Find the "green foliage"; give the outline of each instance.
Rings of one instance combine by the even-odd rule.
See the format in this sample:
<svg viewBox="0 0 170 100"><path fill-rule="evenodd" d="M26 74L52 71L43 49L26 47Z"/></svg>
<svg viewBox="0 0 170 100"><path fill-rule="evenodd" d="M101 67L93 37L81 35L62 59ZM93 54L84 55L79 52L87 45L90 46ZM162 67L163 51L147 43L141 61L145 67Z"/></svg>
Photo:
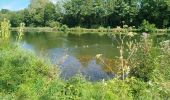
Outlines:
<svg viewBox="0 0 170 100"><path fill-rule="evenodd" d="M169 16L170 10L169 8L170 6L167 1L169 0L141 0L141 8L138 15L138 20L142 20L141 21L145 19L152 23L153 23L157 26L155 27L163 28L167 27L170 25L169 21L170 23L170 18L169 20L170 14Z"/></svg>
<svg viewBox="0 0 170 100"><path fill-rule="evenodd" d="M69 0L59 1L58 3L54 4L49 1L51 0L31 0L29 5L26 9L19 11L16 12L7 10L8 9L2 9L0 13L0 20L2 20L6 18L10 19L12 27L17 27L21 22L25 22L26 26L42 27L49 26L49 21L59 22L63 24L64 25L65 24L70 27L74 27L79 26L89 28L93 28L93 27L97 28L101 26L107 27L108 26L114 27L118 26L122 26L125 24L129 26L134 26L139 27L142 21L145 19L154 24L159 28L166 28L170 26L170 5L169 0L103 0L83 0L85 1L79 0Z"/></svg>
<svg viewBox="0 0 170 100"><path fill-rule="evenodd" d="M60 27L60 23L56 21L48 21L47 23L46 21L46 26L53 28L59 28Z"/></svg>
<svg viewBox="0 0 170 100"><path fill-rule="evenodd" d="M164 41L160 43L160 47L162 52L161 53L161 58L164 59L160 62L161 64L161 69L160 70L163 75L165 79L166 80L170 80L170 66L169 68L170 64L170 63L168 59L169 59L170 55L170 50L169 52L170 46L170 40L165 40L167 41Z"/></svg>
<svg viewBox="0 0 170 100"><path fill-rule="evenodd" d="M165 66L170 66L168 63L167 54L162 54L163 51L158 46L154 46L151 40L145 37L142 41L142 42L138 44L137 50L135 54L133 55L131 59L132 67L130 72L130 76L133 76L142 80L146 82L150 81L155 82L163 81L165 78L167 74L165 75L166 70L170 69L169 68ZM164 68L164 72L163 70Z"/></svg>
<svg viewBox="0 0 170 100"><path fill-rule="evenodd" d="M21 24L24 18L23 19L24 14L23 16L22 11L17 12L19 13L12 12L14 13L11 13L10 17L9 15L10 19L9 17L10 21L12 27L16 27L20 25L20 22Z"/></svg>
<svg viewBox="0 0 170 100"><path fill-rule="evenodd" d="M24 34L24 30L25 24L24 23L20 23L20 27L18 28L18 32L17 41L21 41L21 39L22 39Z"/></svg>
<svg viewBox="0 0 170 100"><path fill-rule="evenodd" d="M23 51L19 50L19 48L9 46L11 47L5 48L1 48L0 51L0 92L0 98L2 98L4 94L5 95L4 97L5 99L5 96L10 96L11 98L18 99L28 98L33 99L38 98L41 94L41 92L45 91L46 88L45 87L52 81L50 80L55 78L55 73L52 67L51 68L48 64L44 64L44 61L39 59L38 59L30 53L26 53Z"/></svg>
<svg viewBox="0 0 170 100"><path fill-rule="evenodd" d="M131 91L130 89L133 98L134 100L138 99L136 100L149 100L158 99L160 100L165 99L169 99L170 97L169 92L170 94L169 88L164 87L162 84L155 82L145 82L133 77L125 80L131 88L130 87Z"/></svg>
<svg viewBox="0 0 170 100"><path fill-rule="evenodd" d="M0 34L0 38L2 38L4 40L8 40L10 36L10 24L9 20L5 19L1 22L0 32L1 30Z"/></svg>
<svg viewBox="0 0 170 100"><path fill-rule="evenodd" d="M140 25L139 30L142 32L146 32L151 33L155 32L156 28L154 24L150 24L147 20L143 20L142 24Z"/></svg>
<svg viewBox="0 0 170 100"><path fill-rule="evenodd" d="M67 25L63 25L58 29L61 31L67 32L66 31L68 30L68 26Z"/></svg>

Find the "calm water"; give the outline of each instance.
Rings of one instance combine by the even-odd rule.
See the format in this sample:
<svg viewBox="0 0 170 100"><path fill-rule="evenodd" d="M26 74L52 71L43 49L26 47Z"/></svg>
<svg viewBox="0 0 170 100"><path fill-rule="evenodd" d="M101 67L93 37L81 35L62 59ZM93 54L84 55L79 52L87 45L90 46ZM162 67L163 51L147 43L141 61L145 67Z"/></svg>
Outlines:
<svg viewBox="0 0 170 100"><path fill-rule="evenodd" d="M25 35L22 42L21 42L20 46L25 49L34 52L37 56L49 59L52 63L58 65L61 70L61 77L65 79L67 79L77 74L81 74L86 77L86 79L93 81L101 80L104 79L106 80L114 77L114 73L113 73L106 67L111 66L114 70L114 58L119 55L116 42L111 37L107 36L103 36L88 34L79 36L71 35L65 36L55 33L25 33ZM95 56L98 54L103 54L103 58L107 66L106 65L102 63L102 61L96 59Z"/></svg>

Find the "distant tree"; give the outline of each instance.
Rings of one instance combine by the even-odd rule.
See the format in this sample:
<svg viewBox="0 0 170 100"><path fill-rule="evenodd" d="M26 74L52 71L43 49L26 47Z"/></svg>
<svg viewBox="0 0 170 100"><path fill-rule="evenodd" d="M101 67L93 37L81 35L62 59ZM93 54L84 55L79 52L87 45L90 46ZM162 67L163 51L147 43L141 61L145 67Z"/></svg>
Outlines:
<svg viewBox="0 0 170 100"><path fill-rule="evenodd" d="M23 22L23 14L22 16L21 12L14 12L10 15L10 19L9 17L11 24L11 26L14 27L18 27L20 24L21 23Z"/></svg>
<svg viewBox="0 0 170 100"><path fill-rule="evenodd" d="M1 9L1 13L4 14L6 14L10 12L10 10L6 9Z"/></svg>
<svg viewBox="0 0 170 100"><path fill-rule="evenodd" d="M168 9L168 2L167 4L166 0L142 0L140 3L140 11L138 15L138 20L142 22L142 20L146 19L147 20L151 23L157 24L155 25L160 28L163 27L167 26L170 20L170 11Z"/></svg>
<svg viewBox="0 0 170 100"><path fill-rule="evenodd" d="M57 20L57 16L58 18L56 11L55 5L53 3L50 3L46 4L44 11L44 22L46 26L49 21L51 22Z"/></svg>
<svg viewBox="0 0 170 100"><path fill-rule="evenodd" d="M40 27L48 26L53 27L61 23L71 27L79 26L89 28L97 28L101 26L106 27L110 26L111 27L121 26L125 24L129 26L135 26L139 27L141 25L142 21L146 19L149 23L153 23L154 24L159 28L163 28L170 27L170 0L65 0L58 2L55 4L50 1L52 0L31 0L29 5L26 9L19 11L16 12L7 10L8 9L2 9L0 12L0 21L4 19L5 18L7 18L11 20L12 27L14 27L18 26L20 22L24 22L27 26L42 26Z"/></svg>
<svg viewBox="0 0 170 100"><path fill-rule="evenodd" d="M51 2L48 0L31 0L29 7L28 6L29 15L31 15L32 19L31 17L31 22L33 22L29 25L34 26L45 26L44 15L45 6L49 3Z"/></svg>

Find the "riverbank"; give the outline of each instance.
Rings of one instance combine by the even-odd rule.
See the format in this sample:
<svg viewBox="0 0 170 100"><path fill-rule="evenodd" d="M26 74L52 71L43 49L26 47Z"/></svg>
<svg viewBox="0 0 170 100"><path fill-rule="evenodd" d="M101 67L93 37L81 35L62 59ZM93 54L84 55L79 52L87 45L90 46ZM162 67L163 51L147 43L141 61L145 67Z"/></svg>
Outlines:
<svg viewBox="0 0 170 100"><path fill-rule="evenodd" d="M140 33L140 30L138 29L131 29L115 28L111 28L113 29L107 28L109 29L105 28L93 29L88 29L79 27L73 28L66 28L68 27L62 28L58 28L42 27L25 27L24 30L26 32L62 32L67 33L80 34L93 33L102 34L100 35L104 34L113 33L111 34L122 33L133 32ZM154 33L158 35L163 35L167 33L170 33L170 29L157 29L152 33ZM14 27L10 29L13 31L17 31L18 29L19 28L14 28Z"/></svg>

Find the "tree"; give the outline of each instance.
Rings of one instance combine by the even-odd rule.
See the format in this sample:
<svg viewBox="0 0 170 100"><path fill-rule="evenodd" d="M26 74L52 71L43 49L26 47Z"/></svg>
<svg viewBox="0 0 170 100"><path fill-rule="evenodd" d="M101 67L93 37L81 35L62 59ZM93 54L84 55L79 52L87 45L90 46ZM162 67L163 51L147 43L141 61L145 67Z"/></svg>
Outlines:
<svg viewBox="0 0 170 100"><path fill-rule="evenodd" d="M31 2L28 8L29 13L32 17L31 22L32 20L32 25L30 26L45 26L44 15L45 6L49 3L51 2L48 0L31 0Z"/></svg>
<svg viewBox="0 0 170 100"><path fill-rule="evenodd" d="M44 22L46 26L49 21L53 21L57 20L57 18L56 14L57 16L55 6L53 3L50 3L46 4L44 11Z"/></svg>
<svg viewBox="0 0 170 100"><path fill-rule="evenodd" d="M20 12L12 12L9 19L10 19L11 25L13 27L17 27L21 24L20 23L24 22L24 14L23 16L22 11L18 11Z"/></svg>
<svg viewBox="0 0 170 100"><path fill-rule="evenodd" d="M146 19L147 20L151 23L157 24L155 25L160 28L165 27L167 27L168 23L169 23L170 19L169 20L170 14L169 16L170 13L168 9L168 5L166 1L167 0L142 0L140 4L141 5L140 7L140 11L138 15L138 19L141 23L142 21L142 20Z"/></svg>

